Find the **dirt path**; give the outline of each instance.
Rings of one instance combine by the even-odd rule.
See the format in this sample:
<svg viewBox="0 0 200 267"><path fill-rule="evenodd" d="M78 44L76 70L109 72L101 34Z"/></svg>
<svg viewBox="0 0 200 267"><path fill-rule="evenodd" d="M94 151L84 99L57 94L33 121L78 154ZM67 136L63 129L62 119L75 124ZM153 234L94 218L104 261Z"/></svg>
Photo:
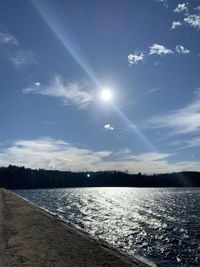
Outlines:
<svg viewBox="0 0 200 267"><path fill-rule="evenodd" d="M136 260L131 261L131 260L121 255L117 252L102 244L62 222L55 217L37 208L9 191L1 190L0 209L3 214L0 219L0 227L2 230L2 235L5 245L0 248L1 253L0 258L5 261L0 263L2 267L12 266L32 266L43 267L47 266L84 267L108 266L113 267L148 266Z"/></svg>

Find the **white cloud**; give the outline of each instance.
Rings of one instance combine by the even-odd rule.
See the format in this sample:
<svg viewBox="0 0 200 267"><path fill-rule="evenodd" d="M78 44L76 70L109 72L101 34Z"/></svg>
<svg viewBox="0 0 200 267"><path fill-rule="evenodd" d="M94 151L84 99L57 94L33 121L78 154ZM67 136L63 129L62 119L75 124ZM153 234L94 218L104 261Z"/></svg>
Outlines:
<svg viewBox="0 0 200 267"><path fill-rule="evenodd" d="M109 130L113 131L114 129L114 128L111 124L107 124L103 126L105 127L104 128L107 130Z"/></svg>
<svg viewBox="0 0 200 267"><path fill-rule="evenodd" d="M200 11L200 6L197 6L195 9L195 10Z"/></svg>
<svg viewBox="0 0 200 267"><path fill-rule="evenodd" d="M33 54L31 51L18 51L16 52L9 58L12 63L13 63L16 68L19 68L25 65L35 64L37 63Z"/></svg>
<svg viewBox="0 0 200 267"><path fill-rule="evenodd" d="M191 26L195 28L200 28L200 16L198 15L189 15L188 17L184 18L184 21L190 25Z"/></svg>
<svg viewBox="0 0 200 267"><path fill-rule="evenodd" d="M142 52L138 52L134 54L129 54L128 57L128 62L131 64L136 64L140 61L143 61L144 59L144 54Z"/></svg>
<svg viewBox="0 0 200 267"><path fill-rule="evenodd" d="M170 49L169 49L162 45L157 44L153 44L153 45L149 47L149 55L154 55L152 54L160 55L164 55L173 54L174 52Z"/></svg>
<svg viewBox="0 0 200 267"><path fill-rule="evenodd" d="M40 82L36 82L34 83L36 87L37 85L39 87L41 85Z"/></svg>
<svg viewBox="0 0 200 267"><path fill-rule="evenodd" d="M177 45L175 49L179 54L189 54L190 52L191 51L185 48L181 45Z"/></svg>
<svg viewBox="0 0 200 267"><path fill-rule="evenodd" d="M56 75L54 78L49 84L50 85L43 86L38 82L27 88L23 89L23 93L29 94L27 93L39 94L44 96L48 96L55 97L61 99L64 104L67 105L72 104L77 106L81 109L85 108L93 101L94 95L86 83L79 84L77 83L70 83L68 84L64 83L60 76Z"/></svg>
<svg viewBox="0 0 200 267"><path fill-rule="evenodd" d="M7 44L18 45L18 42L16 38L12 35L8 33L0 32L0 44Z"/></svg>
<svg viewBox="0 0 200 267"><path fill-rule="evenodd" d="M188 11L188 5L187 7L188 3L181 3L183 4L178 4L176 8L174 10L175 13L181 13L182 12L187 13Z"/></svg>
<svg viewBox="0 0 200 267"><path fill-rule="evenodd" d="M33 64L37 64L33 52L28 50L21 50L14 48L16 49L11 49L11 47L8 47L10 48L5 51L7 51L6 56L7 54L7 58L6 59L10 61L16 68L20 68L23 66ZM0 32L0 44L9 45L19 45L19 43L17 39L12 35L8 33Z"/></svg>
<svg viewBox="0 0 200 267"><path fill-rule="evenodd" d="M162 4L167 8L168 8L168 1L166 0L156 0L154 1L158 2Z"/></svg>
<svg viewBox="0 0 200 267"><path fill-rule="evenodd" d="M192 140L184 140L185 145L183 145L176 149L179 150L187 149L189 148L196 147L200 146L200 137L196 137L194 138L190 139Z"/></svg>
<svg viewBox="0 0 200 267"><path fill-rule="evenodd" d="M155 43L149 47L149 52L147 55L147 56L156 55L161 56L166 55L170 55L174 54L174 51L168 48L163 45L157 44ZM143 61L144 59L144 53L134 53L136 54L132 54L128 55L128 60L130 64L136 64L140 61ZM175 47L175 51L180 54L186 54L190 53L190 51L182 46L183 45L178 45ZM173 22L172 27L172 29L176 28L178 25L182 25L181 22L176 21L178 22ZM161 63L159 62L155 62L154 64L155 66Z"/></svg>
<svg viewBox="0 0 200 267"><path fill-rule="evenodd" d="M173 21L172 24L171 29L174 29L182 25L183 24L179 21Z"/></svg>
<svg viewBox="0 0 200 267"><path fill-rule="evenodd" d="M81 171L84 170L93 169L92 166L103 160L103 158L108 156L112 153L108 151L93 152L84 148L80 148L73 146L68 143L63 141L50 138L40 138L40 139L16 141L9 147L0 152L0 165L16 164L17 165L25 165L26 167L37 168L45 168L49 169L52 165L54 169L65 170Z"/></svg>
<svg viewBox="0 0 200 267"><path fill-rule="evenodd" d="M140 172L147 173L155 173L188 170L199 170L199 162L193 161L184 161L171 164L168 162L168 158L173 155L166 153L158 153L158 152L135 154L128 149L123 150L116 152L109 151L107 150L95 151L88 149L74 146L62 140L58 140L46 137L44 138L29 140L22 140L11 143L8 147L1 148L0 153L0 166L7 166L10 164L34 168L40 168L49 169L51 168L61 170L82 171L119 170L123 171L128 170L132 173L136 173Z"/></svg>
<svg viewBox="0 0 200 267"><path fill-rule="evenodd" d="M195 98L192 103L188 105L183 108L175 110L168 112L168 114L164 114L157 116L156 116L150 120L150 124L152 127L161 128L168 128L171 130L171 134L180 134L195 133L199 133L200 131L200 93L195 94Z"/></svg>

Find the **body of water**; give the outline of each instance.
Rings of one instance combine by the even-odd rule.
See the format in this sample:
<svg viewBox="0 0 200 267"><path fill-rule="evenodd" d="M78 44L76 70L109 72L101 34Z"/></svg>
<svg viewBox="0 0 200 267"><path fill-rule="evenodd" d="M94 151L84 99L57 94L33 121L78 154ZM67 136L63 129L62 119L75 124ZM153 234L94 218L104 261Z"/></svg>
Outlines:
<svg viewBox="0 0 200 267"><path fill-rule="evenodd" d="M200 189L182 188L167 188L163 189L157 188L71 188L63 189L15 190L16 193L38 206L47 210L68 222L98 238L106 241L113 246L131 255L145 258L162 266L200 266Z"/></svg>

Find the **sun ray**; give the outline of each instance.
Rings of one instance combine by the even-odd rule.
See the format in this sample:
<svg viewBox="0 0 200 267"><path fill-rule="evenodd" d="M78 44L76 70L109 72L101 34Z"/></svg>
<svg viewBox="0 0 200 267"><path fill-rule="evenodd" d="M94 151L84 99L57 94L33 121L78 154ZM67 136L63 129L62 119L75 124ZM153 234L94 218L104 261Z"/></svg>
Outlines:
<svg viewBox="0 0 200 267"><path fill-rule="evenodd" d="M42 17L47 24L67 50L86 73L95 83L98 89L102 87L90 64L89 63L86 56L80 46L68 22L60 10L56 10L58 12L55 12L56 7L55 6L51 6L52 2L47 2L46 0L42 1L35 1L31 0L32 5L33 5ZM127 124L137 135L146 145L151 150L155 151L154 147L151 143L141 132L126 116L116 105L112 104L113 107L116 112ZM112 92L107 89L102 91L101 98L105 101L109 102L112 98Z"/></svg>

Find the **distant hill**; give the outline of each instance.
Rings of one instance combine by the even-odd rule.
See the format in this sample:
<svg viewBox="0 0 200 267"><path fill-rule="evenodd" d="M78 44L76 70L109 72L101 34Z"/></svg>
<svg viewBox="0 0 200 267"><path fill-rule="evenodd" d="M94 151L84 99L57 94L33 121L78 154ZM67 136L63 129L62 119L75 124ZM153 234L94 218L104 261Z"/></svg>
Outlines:
<svg viewBox="0 0 200 267"><path fill-rule="evenodd" d="M140 173L136 174L129 174L124 172L114 171L83 172L71 172L67 171L47 170L40 169L38 170L34 170L29 168L13 166L11 165L8 167L0 167L0 187L3 187L11 189L20 189L43 188L51 188L74 187L200 187L200 172L187 172L171 173L161 174L145 175Z"/></svg>

